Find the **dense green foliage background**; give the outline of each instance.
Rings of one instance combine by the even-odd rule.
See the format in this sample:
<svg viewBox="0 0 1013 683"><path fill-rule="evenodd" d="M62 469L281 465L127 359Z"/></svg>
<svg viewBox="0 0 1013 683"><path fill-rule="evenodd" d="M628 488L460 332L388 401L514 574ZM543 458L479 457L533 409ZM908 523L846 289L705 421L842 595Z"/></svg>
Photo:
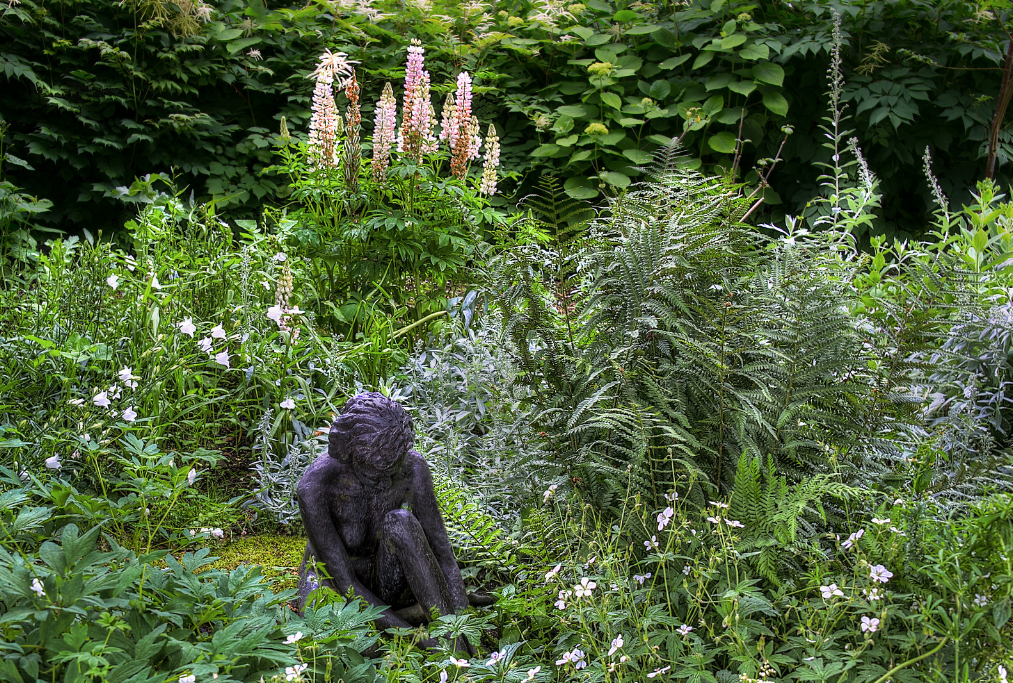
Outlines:
<svg viewBox="0 0 1013 683"><path fill-rule="evenodd" d="M756 184L784 140L783 125L793 127L765 196L770 217L814 211L806 205L817 187L807 170L812 160L824 160L817 123L822 111L811 93L822 91L832 28L831 7L841 11L847 98L873 169L883 179L886 201L874 230L920 234L926 196L917 173L926 144L939 163L942 187L959 203L969 200L966 188L984 174L988 132L1001 95L1005 13L1002 2L972 3L956 0L809 2L697 0L689 3L590 0L582 4L504 0L495 3L315 2L300 7L259 0L226 0L203 14L194 2L23 1L0 9L0 69L6 84L0 96L0 117L10 125L5 142L11 149L3 175L30 194L55 203L43 219L48 225L116 228L131 180L152 172L173 173L199 197L212 198L234 217L251 217L260 201L280 202L287 190L272 173L264 174L280 117L286 114L296 135L306 132L311 81L304 77L325 45L346 52L359 63L367 138L372 107L384 83L403 73L402 58L410 39L419 37L427 48L437 106L461 69L474 73L479 117L496 124L502 136L504 169L519 174L521 197L547 169L563 177L570 196L588 199L626 187L650 153L670 139L682 137L698 166ZM1013 140L1005 129L998 135L999 178L1004 178ZM603 123L607 132L585 133L590 123Z"/></svg>

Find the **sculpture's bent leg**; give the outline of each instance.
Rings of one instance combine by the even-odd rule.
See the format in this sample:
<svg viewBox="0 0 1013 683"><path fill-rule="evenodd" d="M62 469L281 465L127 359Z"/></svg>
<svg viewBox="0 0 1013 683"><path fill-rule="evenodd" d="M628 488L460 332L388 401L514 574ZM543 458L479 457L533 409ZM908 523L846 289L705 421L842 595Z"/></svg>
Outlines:
<svg viewBox="0 0 1013 683"><path fill-rule="evenodd" d="M388 512L383 520L376 564L376 576L381 599L390 604L394 603L408 584L416 600L427 612L435 606L442 615L454 614L454 608L444 575L426 537L420 522L409 510L399 509Z"/></svg>

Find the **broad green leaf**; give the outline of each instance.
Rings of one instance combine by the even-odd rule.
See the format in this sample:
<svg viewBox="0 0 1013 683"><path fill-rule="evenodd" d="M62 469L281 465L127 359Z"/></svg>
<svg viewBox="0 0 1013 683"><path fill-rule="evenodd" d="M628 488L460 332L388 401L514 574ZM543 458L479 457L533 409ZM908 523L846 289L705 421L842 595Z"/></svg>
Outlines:
<svg viewBox="0 0 1013 683"><path fill-rule="evenodd" d="M613 46L598 47L594 53L597 60L601 62L608 62L616 66L618 59L617 53L613 48Z"/></svg>
<svg viewBox="0 0 1013 683"><path fill-rule="evenodd" d="M763 103L770 111L781 116L785 116L788 111L788 104L785 98L780 93L772 92L763 94Z"/></svg>
<svg viewBox="0 0 1013 683"><path fill-rule="evenodd" d="M599 139L603 145L613 145L626 137L626 133L625 130L614 130L605 135L601 136Z"/></svg>
<svg viewBox="0 0 1013 683"><path fill-rule="evenodd" d="M575 187L575 188L563 190L565 194L574 199L583 200L593 199L598 195L598 191L589 187Z"/></svg>
<svg viewBox="0 0 1013 683"><path fill-rule="evenodd" d="M578 162L583 161L591 157L592 153L590 150L581 150L570 156L567 164L577 163Z"/></svg>
<svg viewBox="0 0 1013 683"><path fill-rule="evenodd" d="M563 138L559 138L554 142L561 147L569 147L576 143L578 139L578 135L574 134Z"/></svg>
<svg viewBox="0 0 1013 683"><path fill-rule="evenodd" d="M666 80L657 80L651 86L649 92L650 97L657 100L661 100L667 97L671 91L671 84Z"/></svg>
<svg viewBox="0 0 1013 683"><path fill-rule="evenodd" d="M748 96L751 92L755 90L756 86L753 81L738 81L729 83L727 87L732 91L743 95Z"/></svg>
<svg viewBox="0 0 1013 683"><path fill-rule="evenodd" d="M234 54L251 46L260 43L262 39L259 37L249 37L229 42L226 47L227 51L231 54Z"/></svg>
<svg viewBox="0 0 1013 683"><path fill-rule="evenodd" d="M878 123L888 116L890 109L886 106L882 106L875 110L870 117L869 125L874 125Z"/></svg>
<svg viewBox="0 0 1013 683"><path fill-rule="evenodd" d="M727 36L733 34L737 27L736 21L733 19L729 19L724 23L722 27L721 32Z"/></svg>
<svg viewBox="0 0 1013 683"><path fill-rule="evenodd" d="M720 73L708 79L705 86L707 91L711 91L723 88L733 81L734 77L729 73Z"/></svg>
<svg viewBox="0 0 1013 683"><path fill-rule="evenodd" d="M221 42L225 42L233 40L240 37L243 33L243 29L227 29L217 33L216 38Z"/></svg>
<svg viewBox="0 0 1013 683"><path fill-rule="evenodd" d="M625 188L629 186L631 182L630 178L625 174L613 171L604 171L599 174L599 176L608 183L620 188Z"/></svg>
<svg viewBox="0 0 1013 683"><path fill-rule="evenodd" d="M615 22L626 23L631 22L636 20L638 16L635 11L627 10L621 10L616 12L613 18Z"/></svg>
<svg viewBox="0 0 1013 683"><path fill-rule="evenodd" d="M659 25L640 25L638 26L634 26L628 29L624 33L627 35L641 35L653 33L661 28Z"/></svg>
<svg viewBox="0 0 1013 683"><path fill-rule="evenodd" d="M731 49L740 46L746 42L747 38L744 34L739 34L735 34L729 35L722 39L721 46L724 49Z"/></svg>
<svg viewBox="0 0 1013 683"><path fill-rule="evenodd" d="M720 153L726 154L734 152L736 145L736 136L730 132L726 131L722 131L712 136L708 140L708 145L714 150Z"/></svg>
<svg viewBox="0 0 1013 683"><path fill-rule="evenodd" d="M588 7L599 11L606 12L610 12L614 9L610 4L601 0L588 0L582 4L584 4Z"/></svg>
<svg viewBox="0 0 1013 683"><path fill-rule="evenodd" d="M564 135L570 132L574 126L574 120L570 115L562 114L557 119L552 128L553 131Z"/></svg>
<svg viewBox="0 0 1013 683"><path fill-rule="evenodd" d="M712 61L716 53L709 51L705 52L701 52L694 61L694 62L691 68L695 70L695 69L700 68L706 65Z"/></svg>
<svg viewBox="0 0 1013 683"><path fill-rule="evenodd" d="M763 194L764 204L773 205L781 204L783 200L778 193L768 186L764 188Z"/></svg>
<svg viewBox="0 0 1013 683"><path fill-rule="evenodd" d="M621 126L626 127L631 127L639 125L642 125L645 121L641 119L633 118L622 118L618 121Z"/></svg>
<svg viewBox="0 0 1013 683"><path fill-rule="evenodd" d="M762 62L752 66L752 72L756 81L767 83L778 86L783 85L784 75L783 68L776 64L769 62Z"/></svg>
<svg viewBox="0 0 1013 683"><path fill-rule="evenodd" d="M605 44L611 41L611 36L602 34L595 34L588 38L584 41L586 45L591 46L596 46Z"/></svg>
<svg viewBox="0 0 1013 683"><path fill-rule="evenodd" d="M690 53L678 56L672 57L661 62L658 66L663 69L671 69L679 66L688 61L691 56Z"/></svg>
<svg viewBox="0 0 1013 683"><path fill-rule="evenodd" d="M601 98L604 104L616 109L621 109L622 105L622 100L617 94L609 92L601 92Z"/></svg>
<svg viewBox="0 0 1013 683"><path fill-rule="evenodd" d="M737 53L739 57L745 60L768 59L769 57L769 50L766 45L758 44L754 44L746 47Z"/></svg>
<svg viewBox="0 0 1013 683"><path fill-rule="evenodd" d="M652 159L652 155L645 151L637 149L628 149L623 151L623 156L624 156L631 161L637 164L644 164L649 163Z"/></svg>
<svg viewBox="0 0 1013 683"><path fill-rule="evenodd" d="M591 36L594 34L594 30L590 28L580 26L582 27L574 27L570 29L572 33L578 36L583 40L587 40Z"/></svg>
<svg viewBox="0 0 1013 683"><path fill-rule="evenodd" d="M670 137L658 134L653 134L649 136L648 135L647 140L663 146L671 143L672 139Z"/></svg>
<svg viewBox="0 0 1013 683"><path fill-rule="evenodd" d="M569 105L557 108L557 113L577 119L586 117L588 113L584 107L579 105Z"/></svg>
<svg viewBox="0 0 1013 683"><path fill-rule="evenodd" d="M556 153L561 149L557 144L543 144L530 153L530 156L535 157L546 157L551 156Z"/></svg>
<svg viewBox="0 0 1013 683"><path fill-rule="evenodd" d="M741 108L728 107L723 109L712 118L719 123L726 124L738 124L742 114Z"/></svg>
<svg viewBox="0 0 1013 683"><path fill-rule="evenodd" d="M703 111L709 116L712 116L724 108L724 100L722 95L716 95L707 99L702 106Z"/></svg>
<svg viewBox="0 0 1013 683"><path fill-rule="evenodd" d="M643 66L643 61L641 58L631 54L627 54L618 58L617 65L622 69L627 69L638 70Z"/></svg>

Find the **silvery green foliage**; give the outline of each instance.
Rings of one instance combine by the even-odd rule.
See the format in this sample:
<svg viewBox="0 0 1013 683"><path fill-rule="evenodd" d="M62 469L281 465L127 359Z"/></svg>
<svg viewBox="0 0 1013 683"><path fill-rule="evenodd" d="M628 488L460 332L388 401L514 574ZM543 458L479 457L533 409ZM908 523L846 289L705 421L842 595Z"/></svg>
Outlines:
<svg viewBox="0 0 1013 683"><path fill-rule="evenodd" d="M930 402L926 410L929 425L935 428L940 436L939 445L947 454L958 458L969 455L987 455L992 451L1008 449L1011 444L1013 424L1013 302L1007 300L989 308L965 311L961 321L952 327L943 341L941 351L931 355L929 363L938 369L927 378L934 390L928 396Z"/></svg>
<svg viewBox="0 0 1013 683"><path fill-rule="evenodd" d="M459 320L419 350L401 370L407 377L403 388L404 398L416 421L416 447L427 459L432 467L473 488L484 505L500 519L510 516L524 501L541 494L540 482L528 466L539 451L539 446L530 442L530 409L526 403L530 390L513 382L515 366L506 353L498 335L499 323L488 316L475 325L462 330Z"/></svg>
<svg viewBox="0 0 1013 683"><path fill-rule="evenodd" d="M269 436L272 411L268 410L257 429L260 435L254 450L260 450L260 460L254 464L257 486L252 505L282 525L298 528L302 524L296 494L297 487L307 467L327 450L327 433L315 436L300 423L293 421L299 429L294 442L283 444L284 455L276 454Z"/></svg>

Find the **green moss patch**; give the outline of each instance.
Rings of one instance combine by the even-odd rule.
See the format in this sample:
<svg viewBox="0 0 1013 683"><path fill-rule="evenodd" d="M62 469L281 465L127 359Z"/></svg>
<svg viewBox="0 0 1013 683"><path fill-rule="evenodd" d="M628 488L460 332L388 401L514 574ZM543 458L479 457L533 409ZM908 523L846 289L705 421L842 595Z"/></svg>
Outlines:
<svg viewBox="0 0 1013 683"><path fill-rule="evenodd" d="M235 541L217 548L212 547L212 554L218 557L212 566L219 569L231 571L241 565L260 565L265 576L271 579L277 590L296 588L298 581L298 571L306 544L305 538L300 537L273 535L242 536Z"/></svg>

